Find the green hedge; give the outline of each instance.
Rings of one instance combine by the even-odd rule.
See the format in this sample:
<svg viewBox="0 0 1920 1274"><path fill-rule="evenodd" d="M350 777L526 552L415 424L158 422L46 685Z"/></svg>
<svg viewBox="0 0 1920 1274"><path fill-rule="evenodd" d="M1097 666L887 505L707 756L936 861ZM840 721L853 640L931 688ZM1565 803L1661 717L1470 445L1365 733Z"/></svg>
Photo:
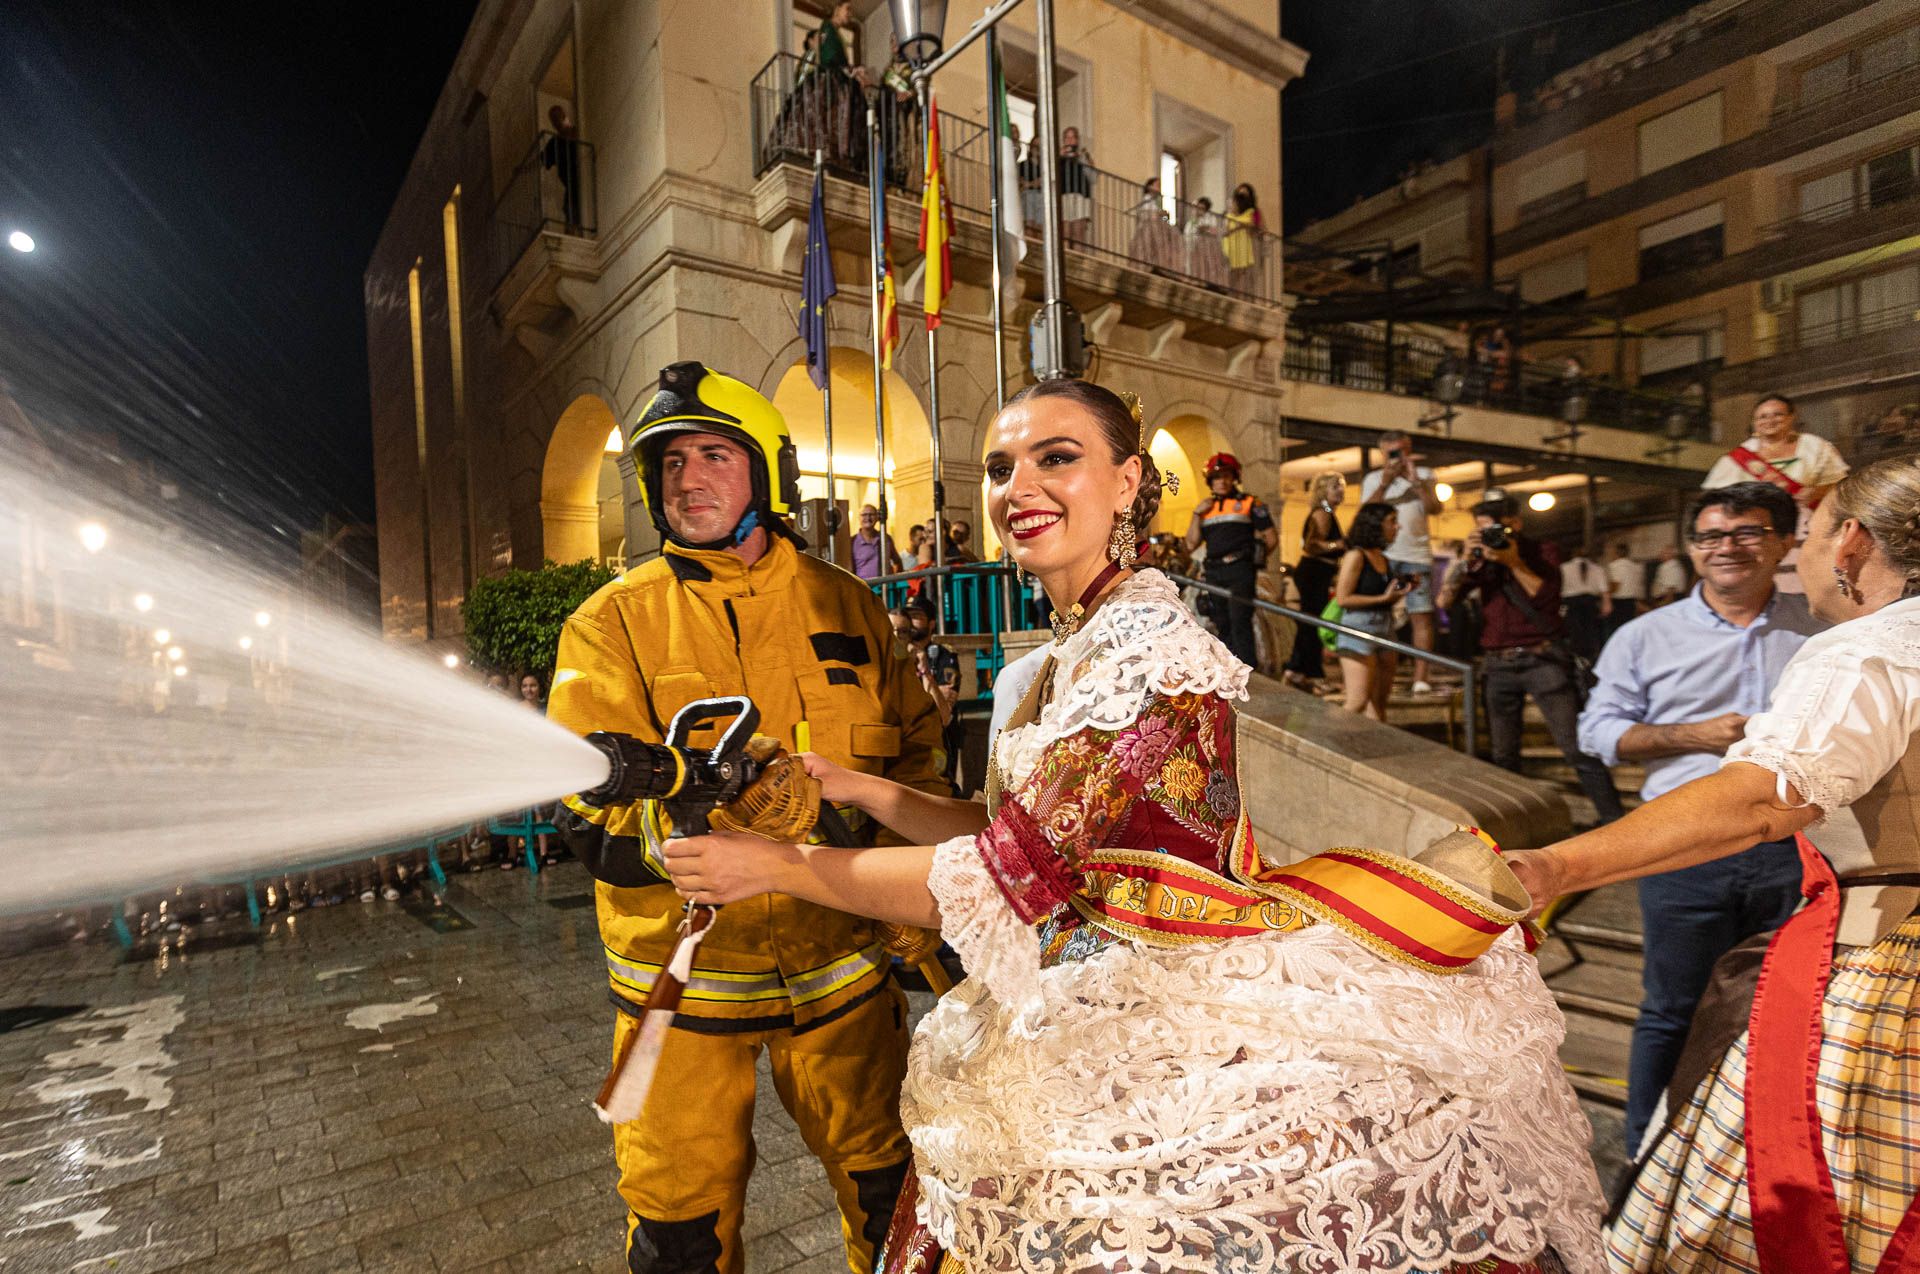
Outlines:
<svg viewBox="0 0 1920 1274"><path fill-rule="evenodd" d="M549 560L540 570L515 570L475 581L461 607L470 657L481 666L515 675L534 671L550 684L556 659L558 641L565 620L593 593L616 577L618 573L589 559L560 566Z"/></svg>

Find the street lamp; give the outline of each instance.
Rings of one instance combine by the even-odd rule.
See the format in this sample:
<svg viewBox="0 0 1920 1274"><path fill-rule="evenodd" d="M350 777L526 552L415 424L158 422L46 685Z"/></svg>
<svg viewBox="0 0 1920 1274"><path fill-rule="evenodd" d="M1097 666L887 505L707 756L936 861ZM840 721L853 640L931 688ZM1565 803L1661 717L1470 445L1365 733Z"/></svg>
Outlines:
<svg viewBox="0 0 1920 1274"><path fill-rule="evenodd" d="M179 663L184 657L184 651L182 647L178 645L172 645L166 648L165 654L168 660L173 663Z"/></svg>
<svg viewBox="0 0 1920 1274"><path fill-rule="evenodd" d="M239 648L244 651L250 651L254 644L254 640L252 636L243 634L238 640Z"/></svg>
<svg viewBox="0 0 1920 1274"><path fill-rule="evenodd" d="M900 54L916 68L925 66L940 55L944 45L943 36L949 0L888 0Z"/></svg>
<svg viewBox="0 0 1920 1274"><path fill-rule="evenodd" d="M254 618L254 622L258 627L265 628L269 626L272 621L272 617L269 612L263 610L255 613Z"/></svg>
<svg viewBox="0 0 1920 1274"><path fill-rule="evenodd" d="M169 644L171 640L171 635L170 630L163 628L157 628L152 635L155 644L163 647Z"/></svg>
<svg viewBox="0 0 1920 1274"><path fill-rule="evenodd" d="M88 553L97 554L103 550L108 540L108 533L105 527L97 522L87 522L78 527L78 535L83 546Z"/></svg>
<svg viewBox="0 0 1920 1274"><path fill-rule="evenodd" d="M36 250L36 243L30 234L20 230L14 230L8 236L8 245L14 250L22 254L29 254Z"/></svg>
<svg viewBox="0 0 1920 1274"><path fill-rule="evenodd" d="M1436 482L1434 492L1437 498L1443 503L1450 501L1454 494L1454 488L1447 482Z"/></svg>
<svg viewBox="0 0 1920 1274"><path fill-rule="evenodd" d="M1555 495L1551 491L1541 490L1533 493L1528 500L1528 507L1536 512L1545 512L1554 508L1557 502Z"/></svg>
<svg viewBox="0 0 1920 1274"><path fill-rule="evenodd" d="M133 599L133 605L137 612L145 613L152 610L155 604L154 599L151 594L141 593L135 595Z"/></svg>

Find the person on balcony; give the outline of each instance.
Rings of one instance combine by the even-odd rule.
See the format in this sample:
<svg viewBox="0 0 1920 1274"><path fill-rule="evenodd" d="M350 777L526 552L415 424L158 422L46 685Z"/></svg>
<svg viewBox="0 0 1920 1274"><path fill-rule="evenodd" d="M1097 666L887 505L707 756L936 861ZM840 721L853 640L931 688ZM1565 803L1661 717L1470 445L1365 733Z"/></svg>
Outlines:
<svg viewBox="0 0 1920 1274"><path fill-rule="evenodd" d="M1162 488L1135 405L1091 382L1059 378L1022 390L994 420L985 457L987 507L1015 562L1041 579L1053 604L1054 639L1029 678L1003 677L1003 724L991 742L987 802L947 801L807 757L827 799L849 803L917 845L845 852L733 834L672 840L663 851L682 896L700 903L735 903L775 891L897 922L938 926L970 973L917 1028L901 1107L915 1145L915 1168L885 1244L885 1271L1332 1271L1598 1274L1600 1201L1584 1117L1555 1054L1565 1026L1513 922L1528 903L1485 840L1461 829L1409 858L1383 850L1330 851L1283 868L1263 863L1246 800L1258 776L1235 730L1250 671L1197 623L1166 576L1136 563L1139 528L1151 524Z"/></svg>
<svg viewBox="0 0 1920 1274"><path fill-rule="evenodd" d="M1068 243L1083 245L1088 244L1093 216L1093 175L1090 169L1091 155L1082 148L1078 129L1069 125L1062 131L1057 163L1057 176L1064 236Z"/></svg>
<svg viewBox="0 0 1920 1274"><path fill-rule="evenodd" d="M1223 286L1227 281L1227 266L1220 242L1225 220L1214 210L1211 198L1202 195L1196 202L1195 210L1184 225L1186 273L1209 286Z"/></svg>
<svg viewBox="0 0 1920 1274"><path fill-rule="evenodd" d="M1169 221L1160 179L1154 176L1143 184L1141 197L1130 213L1135 223L1129 254L1135 262L1152 268L1174 270L1179 269L1180 247L1179 238Z"/></svg>
<svg viewBox="0 0 1920 1274"><path fill-rule="evenodd" d="M1812 513L1835 484L1849 472L1849 466L1831 442L1821 436L1800 430L1795 404L1783 394L1769 393L1756 402L1752 415L1752 436L1715 462L1701 486L1707 490L1753 480L1769 482L1792 494L1801 512L1796 539L1804 538ZM1784 592L1801 592L1795 549L1782 561L1776 586Z"/></svg>
<svg viewBox="0 0 1920 1274"><path fill-rule="evenodd" d="M1263 217L1257 203L1257 197L1251 185L1243 182L1234 189L1231 200L1233 206L1227 216L1227 227L1221 246L1228 271L1229 285L1237 291L1254 296L1263 296L1261 271L1265 253Z"/></svg>

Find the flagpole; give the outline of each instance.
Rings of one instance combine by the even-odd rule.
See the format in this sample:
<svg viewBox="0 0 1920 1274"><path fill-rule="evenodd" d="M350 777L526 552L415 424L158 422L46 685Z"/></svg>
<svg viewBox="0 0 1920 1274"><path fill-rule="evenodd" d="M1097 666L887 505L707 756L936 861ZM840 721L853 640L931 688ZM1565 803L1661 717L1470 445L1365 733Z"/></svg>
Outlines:
<svg viewBox="0 0 1920 1274"><path fill-rule="evenodd" d="M885 155L878 115L874 103L879 99L877 93L867 106L871 272L872 362L878 527L882 537L880 569L883 575L890 572L886 551L892 544L888 521L885 454L883 349L885 341L883 303L885 246L882 231L885 209Z"/></svg>
<svg viewBox="0 0 1920 1274"><path fill-rule="evenodd" d="M996 29L989 28L985 37L990 128L989 153L991 297L996 413L1005 406L1006 370L1005 366L1001 197L1003 179L1001 145L1008 124L1004 116ZM1010 632L1013 627L1013 579L1002 577L1000 583L1002 629Z"/></svg>
<svg viewBox="0 0 1920 1274"><path fill-rule="evenodd" d="M929 324L927 334L928 356L928 392L931 423L931 445L933 516L931 530L935 576L933 585L935 633L942 635L946 633L944 599L940 573L945 565L944 541L946 528L944 518L944 492L938 371L938 327ZM923 156L931 156L934 152L932 104L929 82L925 77L917 77L916 83L923 124ZM923 280L927 272L934 272L937 279L942 263L930 253L923 267ZM939 217L943 209L937 204L932 215ZM923 309L925 287L923 282Z"/></svg>
<svg viewBox="0 0 1920 1274"><path fill-rule="evenodd" d="M831 563L837 564L837 491L834 469L833 417L831 378L831 344L829 338L823 353L822 395L827 501L825 524L826 540L826 558ZM823 182L824 159L823 150L816 148L814 169L817 189ZM823 329L830 329L830 313L824 315Z"/></svg>
<svg viewBox="0 0 1920 1274"><path fill-rule="evenodd" d="M1001 111L1000 74L996 31L989 28L984 41L987 61L990 133L988 149L989 153L991 286L991 320L993 332L996 410L1004 406L1006 381L1004 339L1004 320L1002 294L1003 274L1001 219L1002 164L1001 141L1005 134L1006 122Z"/></svg>

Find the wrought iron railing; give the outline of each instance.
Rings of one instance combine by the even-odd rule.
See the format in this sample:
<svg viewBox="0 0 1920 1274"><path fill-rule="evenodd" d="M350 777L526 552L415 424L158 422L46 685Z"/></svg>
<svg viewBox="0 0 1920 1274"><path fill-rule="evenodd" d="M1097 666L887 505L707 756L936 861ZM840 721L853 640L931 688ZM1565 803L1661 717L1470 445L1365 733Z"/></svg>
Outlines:
<svg viewBox="0 0 1920 1274"><path fill-rule="evenodd" d="M1850 72L1844 83L1836 84L1830 91L1810 96L1804 92L1776 101L1770 123L1777 124L1800 115L1833 105L1855 95L1873 91L1901 77L1910 75L1920 68L1920 62L1908 61L1893 69L1869 78L1862 78Z"/></svg>
<svg viewBox="0 0 1920 1274"><path fill-rule="evenodd" d="M1920 310L1908 305L1897 305L1863 313L1844 315L1823 323L1809 324L1784 322L1773 336L1760 342L1762 353L1769 355L1788 353L1825 346L1904 327L1920 330Z"/></svg>
<svg viewBox="0 0 1920 1274"><path fill-rule="evenodd" d="M1707 404L1694 396L1657 394L1618 386L1591 374L1513 356L1495 358L1468 356L1418 332L1398 335L1390 346L1377 328L1346 326L1288 330L1282 368L1287 378L1426 398L1440 405L1480 406L1581 423L1659 434L1670 439L1711 436Z"/></svg>
<svg viewBox="0 0 1920 1274"><path fill-rule="evenodd" d="M492 285L496 286L541 233L591 236L597 231L597 196L595 154L591 143L542 131L497 198L493 220L494 252Z"/></svg>
<svg viewBox="0 0 1920 1274"><path fill-rule="evenodd" d="M1843 221L1876 209L1909 202L1920 196L1920 180L1911 180L1904 182L1885 183L1878 189L1863 189L1846 198L1800 211L1794 215L1759 227L1755 236L1762 240L1777 238L1807 227L1825 225Z"/></svg>
<svg viewBox="0 0 1920 1274"><path fill-rule="evenodd" d="M1062 229L1067 248L1224 293L1272 303L1282 300L1282 240L1268 230L1231 222L1222 211L1177 198L1149 198L1141 185L1071 156L1035 154L1031 145L1016 164L1025 238L1038 245L1040 215L1038 163L1056 162L1062 191ZM762 173L780 163L812 164L817 153L829 171L864 183L869 170L866 110L872 100L887 152L887 181L892 187L917 196L923 185L922 125L917 101L887 84L870 90L843 73L814 70L795 56L780 53L756 74L751 91L755 172ZM945 180L953 209L986 219L991 207L990 131L979 123L942 111L939 120Z"/></svg>

